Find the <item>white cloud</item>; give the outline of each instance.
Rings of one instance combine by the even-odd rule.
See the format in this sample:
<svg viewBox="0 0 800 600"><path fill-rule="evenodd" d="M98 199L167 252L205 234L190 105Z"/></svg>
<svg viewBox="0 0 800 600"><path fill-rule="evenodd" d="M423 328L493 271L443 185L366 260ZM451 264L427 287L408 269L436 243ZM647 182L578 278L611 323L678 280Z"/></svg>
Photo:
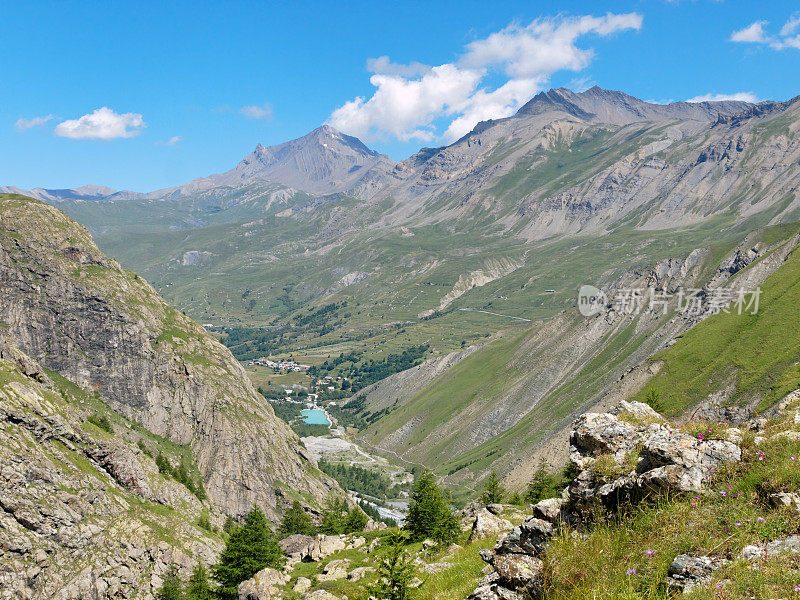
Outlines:
<svg viewBox="0 0 800 600"><path fill-rule="evenodd" d="M741 101L751 103L755 103L759 101L759 98L752 92L739 92L731 94L715 94L711 93L694 97L685 101L690 103L709 102L734 101Z"/></svg>
<svg viewBox="0 0 800 600"><path fill-rule="evenodd" d="M161 146L173 146L180 142L183 138L180 136L174 136L169 139L165 141L158 141L154 144Z"/></svg>
<svg viewBox="0 0 800 600"><path fill-rule="evenodd" d="M433 120L442 115L451 115L464 107L483 75L478 71L463 69L451 64L431 68L429 72L416 79L408 79L399 75L375 74L369 80L378 90L368 101L361 97L355 98L334 111L329 120L331 125L350 134L370 139L378 132L387 133L403 141L414 139L427 142L435 138L435 132L432 126Z"/></svg>
<svg viewBox="0 0 800 600"><path fill-rule="evenodd" d="M271 107L268 103L266 103L260 106L244 106L238 111L244 116L251 119L259 119L270 120L273 115L273 111Z"/></svg>
<svg viewBox="0 0 800 600"><path fill-rule="evenodd" d="M68 120L58 124L54 131L56 135L74 139L94 139L109 140L119 138L130 138L140 134L142 128L146 127L141 114L135 113L118 114L106 107L102 107L91 113L74 120Z"/></svg>
<svg viewBox="0 0 800 600"><path fill-rule="evenodd" d="M45 115L47 116L35 117L29 119L23 118L19 118L16 122L14 126L17 131L22 131L45 124L46 123L54 118L54 115Z"/></svg>
<svg viewBox="0 0 800 600"><path fill-rule="evenodd" d="M800 26L800 14L794 14L784 24L777 35L770 35L764 30L769 21L761 20L753 23L742 30L734 31L729 40L737 42L767 44L774 49L779 50L783 50L787 48L793 48L800 49L800 34L797 33Z"/></svg>
<svg viewBox="0 0 800 600"><path fill-rule="evenodd" d="M764 26L769 23L766 21L757 21L743 29L735 31L731 34L730 41L736 42L753 43L764 43L768 41L767 37L764 30Z"/></svg>
<svg viewBox="0 0 800 600"><path fill-rule="evenodd" d="M414 62L407 65L392 63L388 56L381 56L381 57L368 59L366 63L366 67L369 72L378 74L397 75L404 77L413 77L422 75L430 71L432 67L418 62Z"/></svg>
<svg viewBox="0 0 800 600"><path fill-rule="evenodd" d="M328 121L332 126L367 140L390 136L405 141L412 139L427 141L438 139L453 141L468 132L481 120L506 117L514 113L519 107L547 85L552 74L561 70L582 71L594 59L594 51L576 46L579 37L591 34L605 37L616 32L641 29L642 17L635 13L615 15L610 13L600 17L591 16L539 19L526 26L515 24L467 45L461 58L455 62L432 67L419 63L404 65L393 63L385 56L367 61L367 68L372 74L370 82L376 89L371 98L357 97L334 110ZM484 83L491 76L497 76L503 81L493 89ZM443 134L438 131L439 119L447 120Z"/></svg>
<svg viewBox="0 0 800 600"><path fill-rule="evenodd" d="M780 36L790 36L796 33L800 25L800 13L794 15L785 23L780 32Z"/></svg>

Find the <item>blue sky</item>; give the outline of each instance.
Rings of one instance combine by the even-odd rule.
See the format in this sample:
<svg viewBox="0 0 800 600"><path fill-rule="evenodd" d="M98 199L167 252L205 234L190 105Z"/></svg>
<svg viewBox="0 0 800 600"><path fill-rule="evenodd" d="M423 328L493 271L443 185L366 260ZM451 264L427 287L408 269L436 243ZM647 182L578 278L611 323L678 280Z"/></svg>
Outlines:
<svg viewBox="0 0 800 600"><path fill-rule="evenodd" d="M684 100L710 94L748 94L758 99L787 99L800 94L800 5L779 0L768 3L717 1L514 2L461 0L457 2L105 2L1 3L4 38L0 48L0 185L56 188L94 184L146 192L231 168L258 143L269 145L299 137L327 120L400 161L422 146L443 145L470 128L476 119L507 114L538 90L563 86L582 89L595 84L654 101Z"/></svg>

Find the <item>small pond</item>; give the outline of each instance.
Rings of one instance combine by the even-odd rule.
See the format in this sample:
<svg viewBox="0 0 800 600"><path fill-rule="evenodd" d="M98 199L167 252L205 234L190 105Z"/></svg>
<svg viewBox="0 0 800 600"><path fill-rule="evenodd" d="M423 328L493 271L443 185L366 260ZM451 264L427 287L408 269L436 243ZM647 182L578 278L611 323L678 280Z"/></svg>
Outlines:
<svg viewBox="0 0 800 600"><path fill-rule="evenodd" d="M314 409L305 409L301 411L301 415L303 416L304 420L307 424L331 426L325 414L322 410Z"/></svg>

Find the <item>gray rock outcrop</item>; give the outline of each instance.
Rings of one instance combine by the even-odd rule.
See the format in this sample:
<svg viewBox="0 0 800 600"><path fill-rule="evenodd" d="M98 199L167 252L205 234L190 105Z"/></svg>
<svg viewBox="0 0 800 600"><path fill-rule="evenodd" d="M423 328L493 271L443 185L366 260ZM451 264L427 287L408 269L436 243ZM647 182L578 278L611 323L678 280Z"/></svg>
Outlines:
<svg viewBox="0 0 800 600"><path fill-rule="evenodd" d="M187 317L166 305L151 286L100 252L85 229L51 206L20 196L0 195L0 321L15 338L20 350L82 388L97 394L115 409L155 433L180 444L190 444L203 477L207 493L217 506L232 514L243 514L258 503L270 518L277 519L282 502L281 484L322 501L337 484L317 471L314 462L291 431L255 391L246 374L228 350ZM122 476L136 478L132 472Z"/></svg>

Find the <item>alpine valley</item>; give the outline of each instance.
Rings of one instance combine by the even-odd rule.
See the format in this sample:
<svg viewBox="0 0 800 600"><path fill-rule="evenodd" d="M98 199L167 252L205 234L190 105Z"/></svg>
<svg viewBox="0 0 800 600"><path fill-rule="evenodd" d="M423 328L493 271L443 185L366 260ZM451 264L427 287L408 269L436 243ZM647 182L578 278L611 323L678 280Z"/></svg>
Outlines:
<svg viewBox="0 0 800 600"><path fill-rule="evenodd" d="M295 534L280 541L289 564L263 570L232 592L241 599L371 597L399 543L389 517L408 520L417 598L592 598L591 579L603 580L609 598L658 598L712 581L722 551L733 570L775 542L798 552L796 479L779 445L798 443L797 391L800 387L800 97L785 101L648 103L623 93L594 87L578 94L563 88L539 93L509 118L485 121L450 146L423 149L399 163L327 125L277 147L258 146L230 171L142 194L96 186L67 189L0 189L0 598L154 598L174 574L187 581L195 565L214 566L236 532L247 530L256 506L274 529ZM660 564L624 562L680 518L710 537L721 510L704 494L710 469L757 499L737 520L762 518L775 526L758 539L734 532L722 542L689 542L681 532L654 549ZM417 535L414 512L428 474L460 508L455 536ZM735 299L739 290L760 290L757 314L721 310L714 298ZM652 595L624 595L625 568L654 573ZM589 317L577 310L578 289L595 285L607 298ZM666 301L624 311L613 299L633 288ZM634 512L634 524L619 524L629 507L666 490L663 512ZM578 539L589 549L612 548L607 570L579 562ZM759 440L772 466L770 486L754 482ZM364 510L364 525L325 529L333 511L345 511L349 523ZM289 530L287 514L308 517L320 530ZM696 311L681 311L680 293L695 290ZM616 516L602 529L588 526L600 509ZM502 486L507 495L475 503ZM300 413L321 412L323 425Z"/></svg>

